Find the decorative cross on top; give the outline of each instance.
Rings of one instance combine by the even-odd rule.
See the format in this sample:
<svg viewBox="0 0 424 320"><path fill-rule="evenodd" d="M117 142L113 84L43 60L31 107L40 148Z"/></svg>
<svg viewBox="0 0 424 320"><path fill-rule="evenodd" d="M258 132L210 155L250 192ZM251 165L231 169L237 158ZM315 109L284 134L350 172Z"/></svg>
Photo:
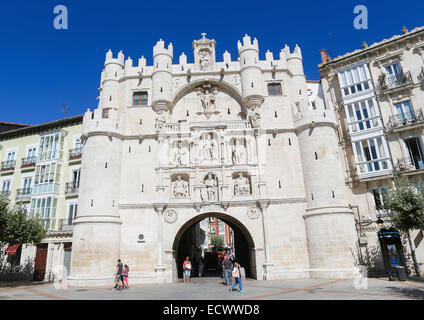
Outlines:
<svg viewBox="0 0 424 320"><path fill-rule="evenodd" d="M201 33L202 36L204 39L207 34L203 32L204 33Z"/></svg>

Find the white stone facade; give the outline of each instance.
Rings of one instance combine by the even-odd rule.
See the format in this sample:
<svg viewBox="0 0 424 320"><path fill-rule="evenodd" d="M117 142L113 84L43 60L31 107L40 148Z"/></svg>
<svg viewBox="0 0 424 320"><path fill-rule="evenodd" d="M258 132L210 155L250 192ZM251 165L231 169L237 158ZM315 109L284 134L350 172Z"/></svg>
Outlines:
<svg viewBox="0 0 424 320"><path fill-rule="evenodd" d="M136 67L121 51L115 59L111 51L107 53L101 80L99 107L93 111L87 110L83 122L83 150L77 218L74 222L71 275L68 279L71 285L91 285L110 284L118 258L131 267L132 283L177 281L179 241L187 228L209 216L220 218L240 233L236 236L246 248L245 265L251 277L258 279L317 278L345 278L354 275L357 242L353 213L349 206L336 132L337 124L333 109L324 105L323 100L317 97L313 109L309 103L308 86L303 71L301 50L297 45L293 52L286 45L275 59L269 50L264 61L260 60L258 41L246 35L238 44L239 57L234 61L226 50L222 62L217 61L215 54L216 42L204 36L193 43L194 63L188 63L186 54L181 54L178 64L173 64L173 46L161 40L155 45L153 65L148 66L143 56Z"/></svg>

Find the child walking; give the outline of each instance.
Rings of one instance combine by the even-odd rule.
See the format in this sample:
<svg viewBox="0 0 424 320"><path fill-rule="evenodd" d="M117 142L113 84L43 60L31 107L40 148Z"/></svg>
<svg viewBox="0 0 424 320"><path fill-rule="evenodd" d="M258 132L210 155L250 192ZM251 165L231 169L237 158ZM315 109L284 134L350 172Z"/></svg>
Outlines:
<svg viewBox="0 0 424 320"><path fill-rule="evenodd" d="M129 269L128 265L125 264L124 267L122 274L123 276L123 285L124 289L129 289L128 283L128 279Z"/></svg>

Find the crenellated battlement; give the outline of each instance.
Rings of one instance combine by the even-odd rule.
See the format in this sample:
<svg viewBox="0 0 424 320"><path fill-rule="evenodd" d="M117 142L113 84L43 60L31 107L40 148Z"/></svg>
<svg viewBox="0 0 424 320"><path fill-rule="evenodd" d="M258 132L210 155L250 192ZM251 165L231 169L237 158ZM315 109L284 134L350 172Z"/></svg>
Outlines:
<svg viewBox="0 0 424 320"><path fill-rule="evenodd" d="M284 49L282 50L284 50L286 54L287 60L294 59L298 59L302 60L303 59L302 56L301 49L296 43L296 46L293 52L291 54L289 46L286 45Z"/></svg>
<svg viewBox="0 0 424 320"><path fill-rule="evenodd" d="M120 115L116 109L110 108L98 108L93 111L87 110L83 118L83 124L82 133L83 135L88 134L92 132L102 132L118 134L122 134L122 129L120 126Z"/></svg>
<svg viewBox="0 0 424 320"><path fill-rule="evenodd" d="M124 67L124 63L125 57L121 50L118 54L116 58L113 57L113 53L110 48L106 54L105 63L105 67L110 64L117 64L121 66L122 67Z"/></svg>
<svg viewBox="0 0 424 320"><path fill-rule="evenodd" d="M258 40L255 38L254 38L252 43L251 38L251 37L246 34L243 38L243 45L239 40L238 43L237 43L239 55L245 50L256 50L258 53L259 51Z"/></svg>
<svg viewBox="0 0 424 320"><path fill-rule="evenodd" d="M173 54L173 47L172 43L169 43L168 48L165 48L165 42L161 39L160 39L153 48L153 56L164 54L169 55L171 58L172 60Z"/></svg>

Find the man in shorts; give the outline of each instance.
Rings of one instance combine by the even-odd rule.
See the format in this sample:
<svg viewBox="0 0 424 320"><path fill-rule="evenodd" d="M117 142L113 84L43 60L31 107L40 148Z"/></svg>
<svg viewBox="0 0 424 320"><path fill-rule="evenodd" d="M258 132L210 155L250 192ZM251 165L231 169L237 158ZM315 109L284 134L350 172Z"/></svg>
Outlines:
<svg viewBox="0 0 424 320"><path fill-rule="evenodd" d="M122 264L120 259L118 259L118 262L116 271L114 275L115 277L115 286L114 288L118 290L121 290L123 285L123 277L122 272L123 268L123 264Z"/></svg>

